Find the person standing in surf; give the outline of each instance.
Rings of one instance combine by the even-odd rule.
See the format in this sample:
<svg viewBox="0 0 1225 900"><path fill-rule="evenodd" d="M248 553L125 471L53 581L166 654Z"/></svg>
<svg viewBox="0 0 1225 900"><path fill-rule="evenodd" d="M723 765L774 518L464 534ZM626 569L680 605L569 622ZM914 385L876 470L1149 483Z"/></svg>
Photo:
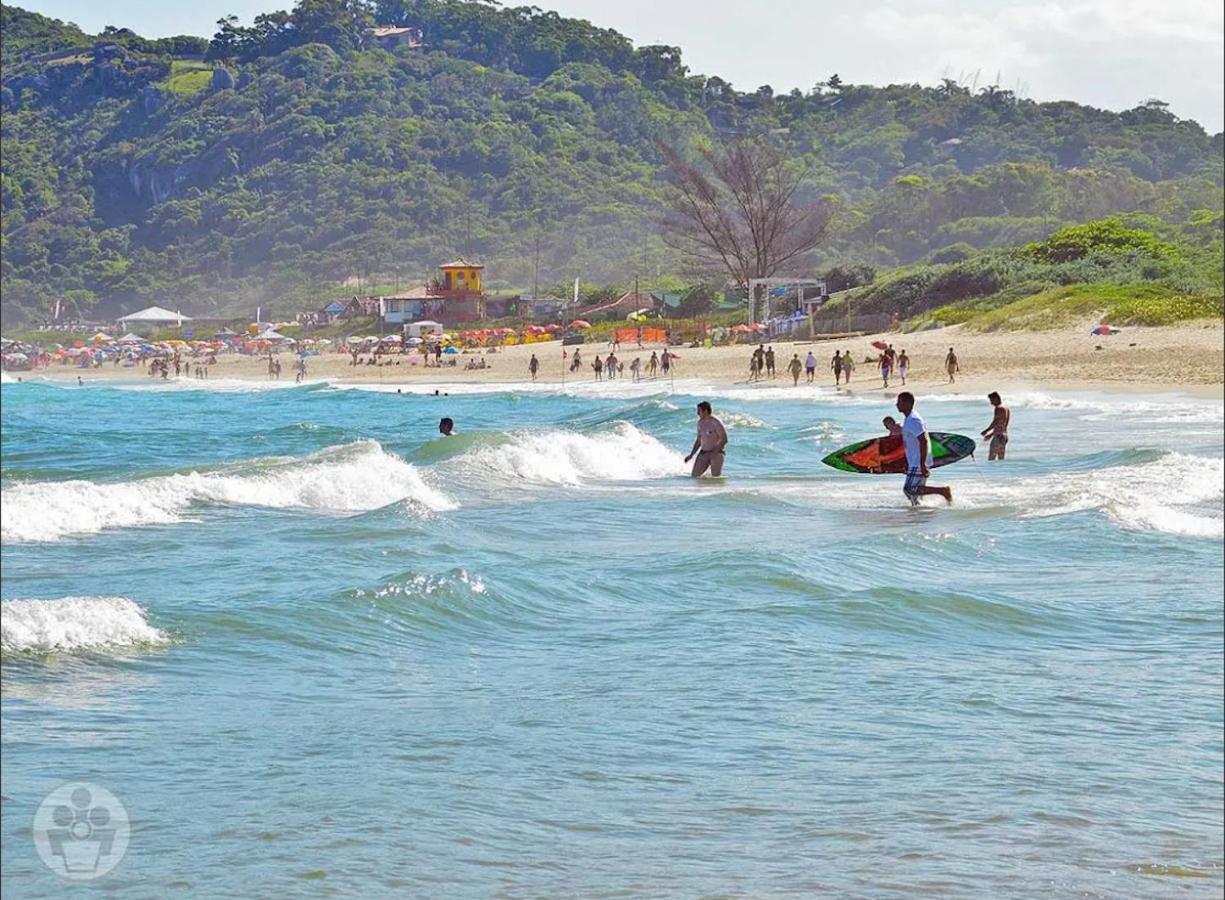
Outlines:
<svg viewBox="0 0 1225 900"><path fill-rule="evenodd" d="M926 482L933 462L929 436L924 420L914 412L915 398L911 392L903 391L897 396L896 407L905 417L902 426L902 434L907 466L907 476L902 490L913 506L918 506L920 497L928 495L938 495L943 497L947 503L952 503L952 493L949 487L928 486Z"/></svg>
<svg viewBox="0 0 1225 900"><path fill-rule="evenodd" d="M725 449L728 439L724 426L713 414L711 404L707 401L702 401L697 404L697 414L698 418L696 439L690 452L683 460L687 463L693 458L692 477L701 477L708 469L713 477L720 477L725 459Z"/></svg>
<svg viewBox="0 0 1225 900"><path fill-rule="evenodd" d="M830 366L835 375L835 382L836 386L840 386L841 382L843 366L843 361L840 350L836 350L834 355L831 361Z"/></svg>
<svg viewBox="0 0 1225 900"><path fill-rule="evenodd" d="M989 461L1004 460L1008 441L1008 431L1010 423L1010 410L1002 404L1002 399L999 393L993 391L988 395L988 399L994 408L993 420L989 426L981 432L982 437L989 440Z"/></svg>
<svg viewBox="0 0 1225 900"><path fill-rule="evenodd" d="M440 420L439 427L439 433L446 437L454 436L454 423L452 418L448 417L444 417Z"/></svg>

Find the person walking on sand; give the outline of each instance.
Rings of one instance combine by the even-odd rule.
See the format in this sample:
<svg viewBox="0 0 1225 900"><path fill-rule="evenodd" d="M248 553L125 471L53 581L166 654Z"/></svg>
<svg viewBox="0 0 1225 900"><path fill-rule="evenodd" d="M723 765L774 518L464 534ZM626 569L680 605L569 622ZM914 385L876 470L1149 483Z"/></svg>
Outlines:
<svg viewBox="0 0 1225 900"><path fill-rule="evenodd" d="M602 379L603 361L597 353L592 364L595 375L595 381L601 381Z"/></svg>
<svg viewBox="0 0 1225 900"><path fill-rule="evenodd" d="M766 351L765 356L766 372L771 379L776 378L776 364L775 353L771 345Z"/></svg>
<svg viewBox="0 0 1225 900"><path fill-rule="evenodd" d="M671 354L669 349L665 347L661 355L661 371L664 376L668 376L671 366Z"/></svg>
<svg viewBox="0 0 1225 900"><path fill-rule="evenodd" d="M948 379L949 383L955 383L955 376L960 372L958 359L952 347L950 347L945 359L945 367L948 374Z"/></svg>
<svg viewBox="0 0 1225 900"><path fill-rule="evenodd" d="M891 374L892 365L892 361L886 352L882 352L879 357L878 363L880 374L883 382L883 386L886 390L889 385L889 378Z"/></svg>
<svg viewBox="0 0 1225 900"><path fill-rule="evenodd" d="M757 365L756 366L758 373L764 373L765 369L765 354L764 345L759 344L757 348L754 351L754 355Z"/></svg>
<svg viewBox="0 0 1225 900"><path fill-rule="evenodd" d="M897 359L897 370L903 386L906 386L906 377L910 362L909 358L905 350L903 349Z"/></svg>
<svg viewBox="0 0 1225 900"><path fill-rule="evenodd" d="M653 350L647 364L647 374L652 378L656 377L658 369L658 356L656 351Z"/></svg>
<svg viewBox="0 0 1225 900"><path fill-rule="evenodd" d="M811 384L814 380L817 361L811 349L807 354L804 365L806 376L806 382Z"/></svg>
<svg viewBox="0 0 1225 900"><path fill-rule="evenodd" d="M897 396L896 407L905 417L902 426L902 435L906 459L907 473L903 489L904 494L913 506L918 506L920 497L928 495L938 495L943 497L947 503L952 503L952 493L949 487L926 485L933 460L931 450L930 439L924 420L914 412L915 400L914 395L908 391L903 391Z"/></svg>
<svg viewBox="0 0 1225 900"><path fill-rule="evenodd" d="M537 377L539 366L539 362L535 354L532 354L528 365L530 375L533 382L537 381Z"/></svg>
<svg viewBox="0 0 1225 900"><path fill-rule="evenodd" d="M697 404L697 414L698 418L696 439L690 452L684 459L686 463L694 459L691 475L695 478L702 476L708 469L713 477L720 477L725 459L725 449L728 439L726 431L721 422L713 416L711 404L707 401L702 401Z"/></svg>
<svg viewBox="0 0 1225 900"><path fill-rule="evenodd" d="M755 352L750 355L749 372L749 377L748 379L750 382L757 381L759 377L758 362L757 354Z"/></svg>
<svg viewBox="0 0 1225 900"><path fill-rule="evenodd" d="M846 385L850 385L851 377L855 367L855 363L850 351L846 351L843 355L842 360L842 369Z"/></svg>
<svg viewBox="0 0 1225 900"><path fill-rule="evenodd" d="M640 357L635 357L632 361L630 367L633 383L639 382L640 378L642 365Z"/></svg>
<svg viewBox="0 0 1225 900"><path fill-rule="evenodd" d="M989 461L1004 460L1006 455L1006 447L1009 439L1008 434L1010 422L1010 410L1002 404L1002 399L999 393L993 391L988 395L988 399L994 408L993 419L990 425L981 432L982 437L989 440Z"/></svg>
<svg viewBox="0 0 1225 900"><path fill-rule="evenodd" d="M798 382L803 366L797 354L793 354L793 358L788 365L787 369L793 378L793 386L798 386Z"/></svg>
<svg viewBox="0 0 1225 900"><path fill-rule="evenodd" d="M841 352L836 349L834 356L831 361L830 366L835 375L835 380L836 386L840 386L842 377L843 363Z"/></svg>

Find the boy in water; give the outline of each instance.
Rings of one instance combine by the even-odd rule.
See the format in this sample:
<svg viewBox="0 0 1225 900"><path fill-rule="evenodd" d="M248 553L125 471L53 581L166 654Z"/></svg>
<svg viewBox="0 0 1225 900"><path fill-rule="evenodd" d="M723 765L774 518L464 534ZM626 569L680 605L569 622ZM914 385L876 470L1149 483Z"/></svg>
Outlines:
<svg viewBox="0 0 1225 900"><path fill-rule="evenodd" d="M988 399L994 408L993 419L990 425L981 432L982 437L989 440L989 461L1004 460L1008 441L1008 432L1010 421L1010 410L1002 405L1002 399L999 393L993 391L988 395Z"/></svg>
<svg viewBox="0 0 1225 900"><path fill-rule="evenodd" d="M451 417L443 417L440 421L439 428L439 432L444 436L454 436L454 423Z"/></svg>

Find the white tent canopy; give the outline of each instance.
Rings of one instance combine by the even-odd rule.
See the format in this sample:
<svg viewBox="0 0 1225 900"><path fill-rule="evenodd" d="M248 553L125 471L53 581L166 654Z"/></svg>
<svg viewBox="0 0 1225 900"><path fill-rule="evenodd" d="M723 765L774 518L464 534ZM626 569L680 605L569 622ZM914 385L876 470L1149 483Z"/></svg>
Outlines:
<svg viewBox="0 0 1225 900"><path fill-rule="evenodd" d="M269 329L255 336L254 340L279 341L289 340L289 338L282 334L272 329Z"/></svg>
<svg viewBox="0 0 1225 900"><path fill-rule="evenodd" d="M421 320L406 325L405 328L409 336L419 336L426 334L438 332L442 332L444 328L443 324L435 321L427 320Z"/></svg>
<svg viewBox="0 0 1225 900"><path fill-rule="evenodd" d="M126 325L175 324L192 321L190 317L156 306L152 306L143 310L118 318L117 321Z"/></svg>

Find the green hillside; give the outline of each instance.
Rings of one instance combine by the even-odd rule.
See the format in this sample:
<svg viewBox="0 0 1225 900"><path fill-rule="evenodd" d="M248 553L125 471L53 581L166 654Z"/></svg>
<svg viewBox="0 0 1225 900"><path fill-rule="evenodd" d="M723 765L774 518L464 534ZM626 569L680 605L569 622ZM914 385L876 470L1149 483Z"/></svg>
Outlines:
<svg viewBox="0 0 1225 900"><path fill-rule="evenodd" d="M304 0L289 12L262 15L250 26L224 19L216 36L147 40L124 28L98 35L10 6L2 6L3 48L0 283L5 323L36 316L59 300L104 314L157 302L202 315L263 307L285 315L316 299L366 284L418 284L436 263L461 252L484 260L492 289L526 286L575 277L598 284L697 279L660 239L658 223L664 194L659 142L687 146L733 134L766 135L812 166L807 191L837 200L835 232L804 267L956 265L981 251L1039 242L1062 226L1122 213L1141 215L1153 227L1207 246L1219 239L1223 175L1222 140L1153 101L1118 114L1068 102L1036 103L991 86L974 90L947 80L938 87L847 85L831 74L806 92L738 91L721 79L689 73L676 47L636 47L618 33L535 9L443 0ZM374 24L420 27L425 47L371 48L366 28Z"/></svg>

